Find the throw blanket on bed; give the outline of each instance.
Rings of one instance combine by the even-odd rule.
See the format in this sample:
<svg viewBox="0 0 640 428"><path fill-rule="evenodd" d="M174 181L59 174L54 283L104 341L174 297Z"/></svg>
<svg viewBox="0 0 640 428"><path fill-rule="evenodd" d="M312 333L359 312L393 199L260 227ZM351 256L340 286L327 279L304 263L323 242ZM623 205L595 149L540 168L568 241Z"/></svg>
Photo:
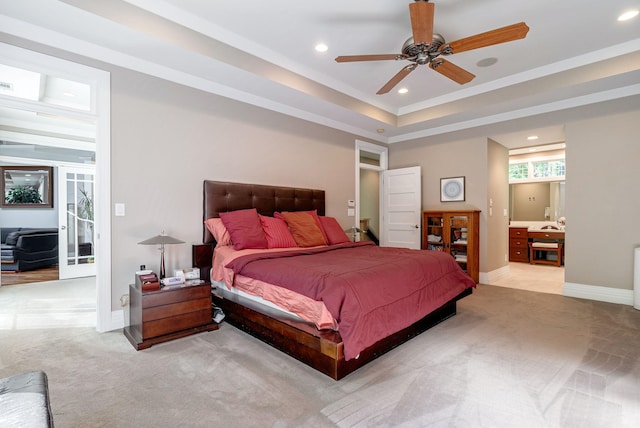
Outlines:
<svg viewBox="0 0 640 428"><path fill-rule="evenodd" d="M361 351L378 341L414 323L470 287L475 287L475 282L464 272L450 255L440 252L375 246L370 242L357 242L317 248L307 248L294 251L253 254L239 257L225 265L236 273L287 288L316 300L322 301L338 323L340 333L343 340L345 360L356 358Z"/></svg>

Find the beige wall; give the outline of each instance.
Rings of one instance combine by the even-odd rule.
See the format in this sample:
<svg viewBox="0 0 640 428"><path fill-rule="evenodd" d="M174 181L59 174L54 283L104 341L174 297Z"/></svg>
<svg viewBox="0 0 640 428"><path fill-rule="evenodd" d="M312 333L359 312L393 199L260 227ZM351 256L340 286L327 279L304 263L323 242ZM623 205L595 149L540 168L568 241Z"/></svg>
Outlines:
<svg viewBox="0 0 640 428"><path fill-rule="evenodd" d="M422 139L411 142L390 145L389 152L389 165L391 169L415 166L420 166L422 173L422 206L424 210L448 209L452 210L463 209L477 209L482 210L480 224L480 271L486 273L488 232L486 225L487 197L488 180L487 171L488 165L487 138L477 138L457 141L441 142L431 144L429 139ZM440 202L440 178L465 176L465 202Z"/></svg>
<svg viewBox="0 0 640 428"><path fill-rule="evenodd" d="M488 139L488 168L487 172L488 178L487 200L486 219L487 239L481 243L481 254L484 250L485 260L483 273L495 271L508 265L509 241L508 231L509 217L504 215L509 206L508 163L509 157L507 148L490 139Z"/></svg>
<svg viewBox="0 0 640 428"><path fill-rule="evenodd" d="M566 125L566 165L567 169L566 192L566 237L565 282L625 289L633 289L633 248L640 246L640 148L640 109L632 112L572 122Z"/></svg>

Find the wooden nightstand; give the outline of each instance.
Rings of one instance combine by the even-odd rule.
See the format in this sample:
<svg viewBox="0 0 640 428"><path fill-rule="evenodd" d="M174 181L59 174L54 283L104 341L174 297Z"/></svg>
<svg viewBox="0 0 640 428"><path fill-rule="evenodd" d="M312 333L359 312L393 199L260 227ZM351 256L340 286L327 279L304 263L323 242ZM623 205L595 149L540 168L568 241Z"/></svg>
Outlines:
<svg viewBox="0 0 640 428"><path fill-rule="evenodd" d="M206 282L199 285L163 290L143 292L134 285L129 285L130 295L130 326L124 327L124 334L133 346L138 350L144 349L156 344L197 333L207 331L217 330L219 325L212 321L211 283Z"/></svg>

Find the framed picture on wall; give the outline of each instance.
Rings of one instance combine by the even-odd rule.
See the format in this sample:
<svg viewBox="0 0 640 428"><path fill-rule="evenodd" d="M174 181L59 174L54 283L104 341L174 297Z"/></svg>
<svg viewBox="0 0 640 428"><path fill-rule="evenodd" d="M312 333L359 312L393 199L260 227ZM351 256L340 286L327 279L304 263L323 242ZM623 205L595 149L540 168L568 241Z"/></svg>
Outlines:
<svg viewBox="0 0 640 428"><path fill-rule="evenodd" d="M1 208L53 208L53 167L43 166L0 166L0 187L3 197L0 203Z"/></svg>
<svg viewBox="0 0 640 428"><path fill-rule="evenodd" d="M459 177L440 178L441 195L440 202L465 201L465 176Z"/></svg>

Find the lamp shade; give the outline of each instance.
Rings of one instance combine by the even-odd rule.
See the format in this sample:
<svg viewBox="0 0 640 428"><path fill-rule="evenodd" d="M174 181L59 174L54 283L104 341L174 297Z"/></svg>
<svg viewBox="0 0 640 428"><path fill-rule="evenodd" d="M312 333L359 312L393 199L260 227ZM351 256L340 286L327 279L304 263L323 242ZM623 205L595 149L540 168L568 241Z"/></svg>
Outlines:
<svg viewBox="0 0 640 428"><path fill-rule="evenodd" d="M177 244L184 243L184 241L179 240L170 236L161 234L140 242L137 244L146 245L156 245L173 244Z"/></svg>
<svg viewBox="0 0 640 428"><path fill-rule="evenodd" d="M159 245L161 253L160 272L160 279L165 278L165 271L164 254L165 250L164 246L170 244L180 244L185 242L170 236L164 235L164 231L163 234L158 235L143 241L142 241L137 244L144 245Z"/></svg>

